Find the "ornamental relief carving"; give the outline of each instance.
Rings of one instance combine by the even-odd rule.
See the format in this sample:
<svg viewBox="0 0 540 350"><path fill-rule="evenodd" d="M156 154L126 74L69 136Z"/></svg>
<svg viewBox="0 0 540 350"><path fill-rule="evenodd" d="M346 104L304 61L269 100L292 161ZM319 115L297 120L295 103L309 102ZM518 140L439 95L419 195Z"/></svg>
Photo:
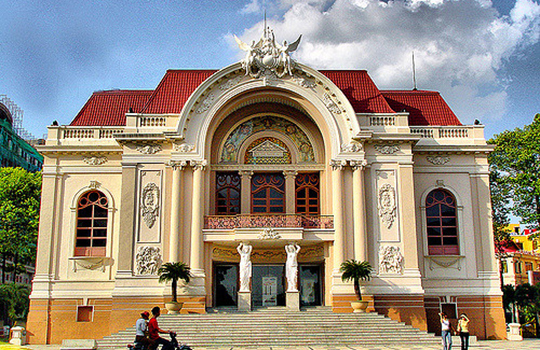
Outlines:
<svg viewBox="0 0 540 350"><path fill-rule="evenodd" d="M396 207L395 190L393 186L389 184L385 184L379 189L378 198L378 206L379 216L382 222L386 226L387 230L391 228L394 222L396 215Z"/></svg>
<svg viewBox="0 0 540 350"><path fill-rule="evenodd" d="M162 263L162 260L159 247L146 246L138 247L138 251L136 255L136 267L137 265L136 273L139 275L156 275L158 270Z"/></svg>
<svg viewBox="0 0 540 350"><path fill-rule="evenodd" d="M173 146L174 151L182 153L187 153L192 151L196 148L194 147L196 146L185 143L183 143L177 144L179 143L174 143Z"/></svg>
<svg viewBox="0 0 540 350"><path fill-rule="evenodd" d="M196 112L199 114L201 114L208 110L214 101L215 100L215 96L212 94L211 94L204 100L203 100L200 106L197 110Z"/></svg>
<svg viewBox="0 0 540 350"><path fill-rule="evenodd" d="M271 228L265 228L262 233L259 234L257 238L261 240L276 240L281 239L281 235L273 229Z"/></svg>
<svg viewBox="0 0 540 350"><path fill-rule="evenodd" d="M401 252L399 247L395 246L379 246L379 269L380 273L403 274L404 264L404 258Z"/></svg>
<svg viewBox="0 0 540 350"><path fill-rule="evenodd" d="M449 162L450 158L447 156L427 156L426 158L428 162L429 162L435 165L444 165Z"/></svg>
<svg viewBox="0 0 540 350"><path fill-rule="evenodd" d="M340 108L338 106L330 96L328 93L324 93L323 96L323 101L325 105L329 111L336 114L340 114L341 112Z"/></svg>
<svg viewBox="0 0 540 350"><path fill-rule="evenodd" d="M144 188L142 192L141 209L141 214L148 228L152 228L158 216L159 212L159 200L160 194L158 186L153 182L147 184Z"/></svg>
<svg viewBox="0 0 540 350"><path fill-rule="evenodd" d="M363 149L363 148L362 144L353 142L354 143L344 144L340 147L342 148L342 152L357 153L362 151Z"/></svg>
<svg viewBox="0 0 540 350"><path fill-rule="evenodd" d="M393 154L399 151L400 149L401 148L397 145L380 145L376 144L378 145L374 145L374 147L379 153L384 154Z"/></svg>
<svg viewBox="0 0 540 350"><path fill-rule="evenodd" d="M295 75L293 79L294 82L303 87L306 88L314 89L317 85L315 82L309 79L302 77L298 75Z"/></svg>
<svg viewBox="0 0 540 350"><path fill-rule="evenodd" d="M272 249L270 250L253 250L250 256L252 260L261 261L285 261L286 257L286 253L284 249ZM218 259L231 261L232 260L239 261L239 256L237 252L234 248L218 247L214 247L212 250L212 254L213 258ZM324 256L324 248L321 246L312 246L303 248L298 254L298 260L304 260L308 258L318 258Z"/></svg>
<svg viewBox="0 0 540 350"><path fill-rule="evenodd" d="M228 90L232 88L238 84L241 80L243 78L239 77L237 77L227 80L218 86L219 90L224 91Z"/></svg>
<svg viewBox="0 0 540 350"><path fill-rule="evenodd" d="M154 154L160 152L162 149L160 145L154 144L149 144L145 145L137 145L136 148L137 151L144 154Z"/></svg>
<svg viewBox="0 0 540 350"><path fill-rule="evenodd" d="M107 157L103 156L91 156L89 157L83 157L83 161L89 165L98 166L102 165L108 161Z"/></svg>

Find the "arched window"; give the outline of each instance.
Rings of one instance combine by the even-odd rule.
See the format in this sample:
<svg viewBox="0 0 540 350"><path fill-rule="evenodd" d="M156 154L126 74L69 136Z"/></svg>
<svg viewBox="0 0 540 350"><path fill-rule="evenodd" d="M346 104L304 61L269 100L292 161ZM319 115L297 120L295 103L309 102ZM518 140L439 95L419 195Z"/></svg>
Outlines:
<svg viewBox="0 0 540 350"><path fill-rule="evenodd" d="M296 213L300 214L317 215L320 213L319 188L319 173L306 173L302 174L298 174L295 179L296 187Z"/></svg>
<svg viewBox="0 0 540 350"><path fill-rule="evenodd" d="M285 180L283 174L276 173L274 174L255 174L252 178L252 186L251 190L252 204L252 213L285 213Z"/></svg>
<svg viewBox="0 0 540 350"><path fill-rule="evenodd" d="M429 193L426 199L427 234L429 255L455 255L459 254L456 203L454 196L446 190L437 189Z"/></svg>
<svg viewBox="0 0 540 350"><path fill-rule="evenodd" d="M107 239L108 203L107 197L100 191L95 190L84 193L79 199L77 209L77 226L75 250L75 256L105 256L105 251Z"/></svg>
<svg viewBox="0 0 540 350"><path fill-rule="evenodd" d="M221 215L230 215L239 214L240 210L241 179L238 173L216 173L216 214Z"/></svg>

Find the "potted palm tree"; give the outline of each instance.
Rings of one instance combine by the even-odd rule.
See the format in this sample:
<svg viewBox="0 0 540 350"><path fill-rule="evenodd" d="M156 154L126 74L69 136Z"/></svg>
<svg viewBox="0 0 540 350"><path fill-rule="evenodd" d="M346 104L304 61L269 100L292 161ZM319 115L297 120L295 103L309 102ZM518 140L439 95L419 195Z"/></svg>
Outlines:
<svg viewBox="0 0 540 350"><path fill-rule="evenodd" d="M342 263L340 268L340 272L342 272L342 281L346 282L351 280L353 281L355 293L357 297L358 301L350 302L354 312L364 312L367 308L368 302L362 300L360 288L360 281L366 280L370 280L370 276L373 269L369 262L365 261L360 262L353 259L346 261Z"/></svg>
<svg viewBox="0 0 540 350"><path fill-rule="evenodd" d="M180 309L182 308L183 303L179 303L177 300L177 288L178 280L182 280L189 284L191 276L190 267L186 264L182 262L171 262L163 264L158 271L159 278L159 282L166 282L171 281L172 295L172 301L164 304L170 314L178 314Z"/></svg>

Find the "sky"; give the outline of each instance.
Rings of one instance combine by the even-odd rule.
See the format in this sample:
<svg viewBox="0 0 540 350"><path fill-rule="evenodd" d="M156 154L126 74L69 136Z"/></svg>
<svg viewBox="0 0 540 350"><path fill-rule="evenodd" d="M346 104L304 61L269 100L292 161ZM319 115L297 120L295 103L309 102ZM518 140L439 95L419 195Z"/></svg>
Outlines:
<svg viewBox="0 0 540 350"><path fill-rule="evenodd" d="M471 125L476 118L485 125L486 137L531 123L534 115L540 112L540 5L538 0L254 0L239 1L143 0L16 0L0 0L0 95L5 94L24 111L24 128L41 138L53 120L68 125L94 91L116 89L154 89L168 69L219 69L240 60L243 56L232 37L236 35L246 42L260 38L262 32L264 11L278 41L293 42L301 33L302 39L293 59L317 69L366 69L379 89L409 89L413 88L411 55L414 51L418 89L439 91L462 122Z"/></svg>

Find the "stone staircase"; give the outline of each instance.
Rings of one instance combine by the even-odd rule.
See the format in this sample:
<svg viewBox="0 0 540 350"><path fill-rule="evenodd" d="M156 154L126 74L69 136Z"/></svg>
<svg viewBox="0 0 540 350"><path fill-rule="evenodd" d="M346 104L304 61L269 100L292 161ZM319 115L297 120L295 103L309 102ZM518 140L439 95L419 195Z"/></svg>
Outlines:
<svg viewBox="0 0 540 350"><path fill-rule="evenodd" d="M159 319L160 328L177 331L179 343L195 348L269 347L326 346L330 347L348 345L362 346L401 345L408 344L432 346L440 346L440 339L432 335L375 313L355 313L343 314L333 313L329 307L307 308L301 311L289 311L285 308L260 309L250 312L239 312L235 310L209 310L207 314L173 315L162 315ZM135 329L133 327L98 341L98 349L110 349L123 348L134 340Z"/></svg>

